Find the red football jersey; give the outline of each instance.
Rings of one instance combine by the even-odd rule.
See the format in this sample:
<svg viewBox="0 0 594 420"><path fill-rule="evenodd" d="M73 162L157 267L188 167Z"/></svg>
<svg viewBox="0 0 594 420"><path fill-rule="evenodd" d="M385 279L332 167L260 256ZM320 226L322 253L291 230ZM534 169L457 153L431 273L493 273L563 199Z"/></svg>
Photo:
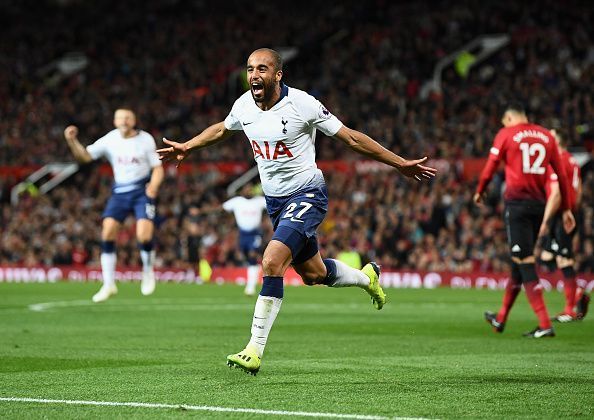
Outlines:
<svg viewBox="0 0 594 420"><path fill-rule="evenodd" d="M523 200L546 201L545 185L546 181L546 168L550 164L559 176L563 210L569 208L567 179L563 169L555 139L549 131L539 125L528 123L524 123L513 126L502 128L496 136L490 152L488 163L483 170L477 189L478 194L482 193L495 172L500 161L505 162L505 173L506 189L504 195L505 201Z"/></svg>
<svg viewBox="0 0 594 420"><path fill-rule="evenodd" d="M577 197L578 195L581 177L581 168L571 154L566 150L560 150L560 156L563 166L563 170L569 182L570 187L569 190L569 197L570 207L573 211L577 210ZM546 172L547 179L546 186L546 196L549 197L551 191L550 186L551 183L557 182L557 176L550 165Z"/></svg>

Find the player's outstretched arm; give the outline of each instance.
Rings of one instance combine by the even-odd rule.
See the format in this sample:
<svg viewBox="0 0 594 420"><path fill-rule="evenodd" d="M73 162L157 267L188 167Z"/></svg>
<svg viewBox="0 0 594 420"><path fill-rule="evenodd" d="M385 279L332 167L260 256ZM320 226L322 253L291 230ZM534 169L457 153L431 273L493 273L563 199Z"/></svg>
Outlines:
<svg viewBox="0 0 594 420"><path fill-rule="evenodd" d="M358 153L380 162L384 163L398 169L400 173L407 177L413 178L417 180L430 179L436 175L437 169L422 165L427 160L427 156L420 159L410 160L405 159L400 156L395 154L382 146L370 137L356 130L343 126L333 137L340 140L353 150Z"/></svg>
<svg viewBox="0 0 594 420"><path fill-rule="evenodd" d="M192 150L201 148L213 145L228 138L231 134L231 131L226 128L223 122L219 122L208 127L195 137L183 143L173 141L163 138L163 142L169 146L157 150L160 159L164 161L175 161L178 167L184 159L189 155Z"/></svg>
<svg viewBox="0 0 594 420"><path fill-rule="evenodd" d="M76 160L80 163L87 163L93 160L91 156L84 146L79 142L78 137L78 128L73 125L69 125L64 131L64 136L71 151Z"/></svg>

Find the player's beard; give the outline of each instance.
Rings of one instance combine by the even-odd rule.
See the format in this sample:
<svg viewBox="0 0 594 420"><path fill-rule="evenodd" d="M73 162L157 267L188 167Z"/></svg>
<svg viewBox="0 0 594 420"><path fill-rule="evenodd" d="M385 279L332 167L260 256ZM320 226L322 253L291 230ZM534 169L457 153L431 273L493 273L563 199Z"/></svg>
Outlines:
<svg viewBox="0 0 594 420"><path fill-rule="evenodd" d="M252 88L250 88L253 98L256 103L265 103L269 101L274 93L275 87L275 80L262 80L262 92L261 96L257 97L255 95Z"/></svg>

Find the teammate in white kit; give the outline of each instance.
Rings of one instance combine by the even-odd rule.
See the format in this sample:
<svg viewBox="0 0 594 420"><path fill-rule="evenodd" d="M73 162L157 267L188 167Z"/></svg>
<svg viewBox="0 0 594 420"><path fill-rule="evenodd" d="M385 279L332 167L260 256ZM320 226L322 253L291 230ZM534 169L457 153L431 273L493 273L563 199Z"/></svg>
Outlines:
<svg viewBox="0 0 594 420"><path fill-rule="evenodd" d="M260 267L257 263L258 253L262 245L262 234L261 227L263 211L266 209L266 201L264 197L260 196L252 196L252 186L248 184L242 188L242 196L237 196L230 199L223 203L223 210L233 213L239 230L239 248L245 259L248 264L247 271L247 278L245 290L245 294L250 296L255 294Z"/></svg>
<svg viewBox="0 0 594 420"><path fill-rule="evenodd" d="M118 292L115 283L116 256L115 247L116 234L127 215L133 212L137 220L136 231L143 267L141 289L142 295L151 295L155 289L155 276L153 267L155 258L153 243L155 208L154 202L163 179L164 173L156 148L154 139L150 134L135 128L136 120L134 112L128 109L117 109L114 115L114 124L116 128L85 148L78 140L78 127L70 125L65 129L64 136L76 160L82 163L87 163L104 156L112 166L115 180L110 198L103 214L101 263L103 278L103 286L92 298L93 302L102 302Z"/></svg>
<svg viewBox="0 0 594 420"><path fill-rule="evenodd" d="M358 153L396 168L404 175L419 180L433 178L437 170L423 165L427 158L407 160L391 152L363 133L346 127L317 100L305 92L288 86L281 82L283 74L281 57L276 51L264 48L253 52L247 60L247 76L251 89L237 99L226 119L207 128L201 133L183 144L163 139L168 146L157 151L162 159L176 161L178 166L192 150L215 144L229 137L233 131L243 130L253 150L267 204L267 211L273 222L274 234L263 255L263 285L255 307L250 340L245 349L227 357L227 363L255 375L259 370L268 335L281 306L283 295L283 276L291 263L306 285L323 284L332 287L359 286L369 294L376 309L381 309L387 300L379 282L379 267L374 263L367 264L362 270L356 270L337 260L321 258L317 245L316 230L326 214L328 201L324 177L315 162L315 136L317 128L329 136L339 140Z"/></svg>

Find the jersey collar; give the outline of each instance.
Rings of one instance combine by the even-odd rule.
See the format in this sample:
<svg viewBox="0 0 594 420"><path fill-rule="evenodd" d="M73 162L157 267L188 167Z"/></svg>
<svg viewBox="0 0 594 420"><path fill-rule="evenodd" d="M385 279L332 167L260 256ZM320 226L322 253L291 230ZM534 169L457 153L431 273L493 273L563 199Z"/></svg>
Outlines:
<svg viewBox="0 0 594 420"><path fill-rule="evenodd" d="M279 99L269 108L271 109L278 105L284 98L284 97L288 96L288 86L286 85L281 81L280 84L281 89L281 93Z"/></svg>

